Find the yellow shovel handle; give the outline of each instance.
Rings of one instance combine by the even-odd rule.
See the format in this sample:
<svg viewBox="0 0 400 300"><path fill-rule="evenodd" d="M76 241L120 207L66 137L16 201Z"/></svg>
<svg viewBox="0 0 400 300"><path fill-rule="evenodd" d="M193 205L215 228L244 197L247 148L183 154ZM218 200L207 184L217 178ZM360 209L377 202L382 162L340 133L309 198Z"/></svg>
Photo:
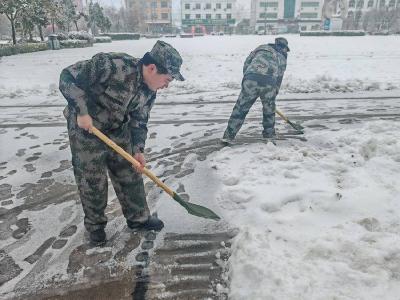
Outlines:
<svg viewBox="0 0 400 300"><path fill-rule="evenodd" d="M142 167L142 166L133 156L128 153L105 135L99 130L96 127L92 126L90 130L90 131L110 147L113 149L127 160L133 164L135 166L140 169L142 169L142 173L143 173L147 176L166 192L173 198L174 192L166 185L155 175L149 170L145 167Z"/></svg>
<svg viewBox="0 0 400 300"><path fill-rule="evenodd" d="M284 120L287 122L290 121L288 119L282 112L277 109L276 108L276 113Z"/></svg>

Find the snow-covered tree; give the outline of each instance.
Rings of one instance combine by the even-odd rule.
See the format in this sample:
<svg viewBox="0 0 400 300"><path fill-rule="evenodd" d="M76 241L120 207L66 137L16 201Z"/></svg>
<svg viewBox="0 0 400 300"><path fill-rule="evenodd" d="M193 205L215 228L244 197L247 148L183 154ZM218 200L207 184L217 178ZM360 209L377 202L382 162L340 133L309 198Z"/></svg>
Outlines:
<svg viewBox="0 0 400 300"><path fill-rule="evenodd" d="M97 3L90 2L89 7L89 14L87 17L87 24L90 29L91 27L92 34L97 34L97 28L100 28L103 32L109 30L111 26L111 23L109 19L105 16L103 12L103 8Z"/></svg>
<svg viewBox="0 0 400 300"><path fill-rule="evenodd" d="M18 19L19 18L20 18L23 12L26 11L29 6L29 0L0 0L0 14L4 14L7 17L11 24L12 38L14 46L16 43L16 23Z"/></svg>

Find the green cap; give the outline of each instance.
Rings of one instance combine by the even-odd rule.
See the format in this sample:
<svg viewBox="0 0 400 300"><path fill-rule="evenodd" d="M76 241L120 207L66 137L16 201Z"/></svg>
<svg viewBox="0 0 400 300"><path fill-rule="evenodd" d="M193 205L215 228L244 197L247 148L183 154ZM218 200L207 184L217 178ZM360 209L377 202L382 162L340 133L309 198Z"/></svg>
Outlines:
<svg viewBox="0 0 400 300"><path fill-rule="evenodd" d="M180 55L176 49L169 44L163 41L158 40L150 52L151 57L161 66L165 68L172 77L177 80L183 81L185 80L180 71L180 67L182 63L182 59Z"/></svg>
<svg viewBox="0 0 400 300"><path fill-rule="evenodd" d="M287 39L282 37L279 37L275 39L275 45L281 48L286 48L289 53L290 50L288 46L288 42Z"/></svg>

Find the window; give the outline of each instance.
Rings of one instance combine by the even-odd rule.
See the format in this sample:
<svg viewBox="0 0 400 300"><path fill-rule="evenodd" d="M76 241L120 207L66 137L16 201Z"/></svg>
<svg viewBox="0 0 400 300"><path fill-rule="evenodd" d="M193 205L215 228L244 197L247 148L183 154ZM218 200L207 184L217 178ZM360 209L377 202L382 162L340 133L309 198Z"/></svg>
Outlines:
<svg viewBox="0 0 400 300"><path fill-rule="evenodd" d="M319 2L302 2L301 5L301 7L319 7Z"/></svg>
<svg viewBox="0 0 400 300"><path fill-rule="evenodd" d="M196 16L196 19L201 19L201 14L196 14L195 18Z"/></svg>
<svg viewBox="0 0 400 300"><path fill-rule="evenodd" d="M227 14L226 17L226 19L232 19L232 14Z"/></svg>
<svg viewBox="0 0 400 300"><path fill-rule="evenodd" d="M368 3L368 8L373 7L374 0L373 2L373 0L369 0Z"/></svg>
<svg viewBox="0 0 400 300"><path fill-rule="evenodd" d="M206 14L206 19L211 19L211 14Z"/></svg>
<svg viewBox="0 0 400 300"><path fill-rule="evenodd" d="M206 9L211 9L211 3L206 3Z"/></svg>
<svg viewBox="0 0 400 300"><path fill-rule="evenodd" d="M391 0L389 3L389 7L394 7L395 5L395 0Z"/></svg>
<svg viewBox="0 0 400 300"><path fill-rule="evenodd" d="M161 4L161 8L167 8L168 6L168 2L166 1L162 1Z"/></svg>
<svg viewBox="0 0 400 300"><path fill-rule="evenodd" d="M185 14L185 19L188 20L190 19L190 14Z"/></svg>
<svg viewBox="0 0 400 300"><path fill-rule="evenodd" d="M217 9L221 9L221 3L216 3L216 7Z"/></svg>
<svg viewBox="0 0 400 300"><path fill-rule="evenodd" d="M216 19L221 19L221 14L216 14Z"/></svg>
<svg viewBox="0 0 400 300"><path fill-rule="evenodd" d="M379 6L381 7L385 7L385 0L381 0Z"/></svg>
<svg viewBox="0 0 400 300"><path fill-rule="evenodd" d="M201 9L201 4L200 3L196 3L195 5L195 9Z"/></svg>
<svg viewBox="0 0 400 300"><path fill-rule="evenodd" d="M259 16L260 19L276 19L277 17L277 13L260 13Z"/></svg>
<svg viewBox="0 0 400 300"><path fill-rule="evenodd" d="M278 2L260 2L260 7L278 7Z"/></svg>
<svg viewBox="0 0 400 300"><path fill-rule="evenodd" d="M300 18L313 19L319 18L318 17L318 13L300 13Z"/></svg>
<svg viewBox="0 0 400 300"><path fill-rule="evenodd" d="M186 3L185 5L185 9L190 9L190 3Z"/></svg>
<svg viewBox="0 0 400 300"><path fill-rule="evenodd" d="M151 2L151 8L157 8L157 2Z"/></svg>
<svg viewBox="0 0 400 300"><path fill-rule="evenodd" d="M356 7L359 8L363 8L364 6L364 0L359 0L357 3Z"/></svg>
<svg viewBox="0 0 400 300"><path fill-rule="evenodd" d="M169 14L167 13L161 13L161 18L164 20L168 20L169 18Z"/></svg>
<svg viewBox="0 0 400 300"><path fill-rule="evenodd" d="M349 8L354 8L355 6L355 0L350 0L349 3Z"/></svg>
<svg viewBox="0 0 400 300"><path fill-rule="evenodd" d="M232 9L232 4L231 3L227 3L227 7L225 8L229 9Z"/></svg>

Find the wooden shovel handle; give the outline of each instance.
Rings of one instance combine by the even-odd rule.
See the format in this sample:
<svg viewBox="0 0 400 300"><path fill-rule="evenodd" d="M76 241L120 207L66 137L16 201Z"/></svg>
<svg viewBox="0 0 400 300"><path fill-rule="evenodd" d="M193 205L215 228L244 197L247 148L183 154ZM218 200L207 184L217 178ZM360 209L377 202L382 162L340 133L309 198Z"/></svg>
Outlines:
<svg viewBox="0 0 400 300"><path fill-rule="evenodd" d="M135 166L141 169L142 169L142 173L143 173L147 176L166 192L173 198L174 192L166 185L155 175L149 170L145 167L141 167L143 166L131 155L105 135L99 130L96 127L92 126L90 130L90 131L110 147L113 149L127 160L133 164Z"/></svg>
<svg viewBox="0 0 400 300"><path fill-rule="evenodd" d="M284 120L287 122L290 121L288 119L280 110L276 109L276 113Z"/></svg>

